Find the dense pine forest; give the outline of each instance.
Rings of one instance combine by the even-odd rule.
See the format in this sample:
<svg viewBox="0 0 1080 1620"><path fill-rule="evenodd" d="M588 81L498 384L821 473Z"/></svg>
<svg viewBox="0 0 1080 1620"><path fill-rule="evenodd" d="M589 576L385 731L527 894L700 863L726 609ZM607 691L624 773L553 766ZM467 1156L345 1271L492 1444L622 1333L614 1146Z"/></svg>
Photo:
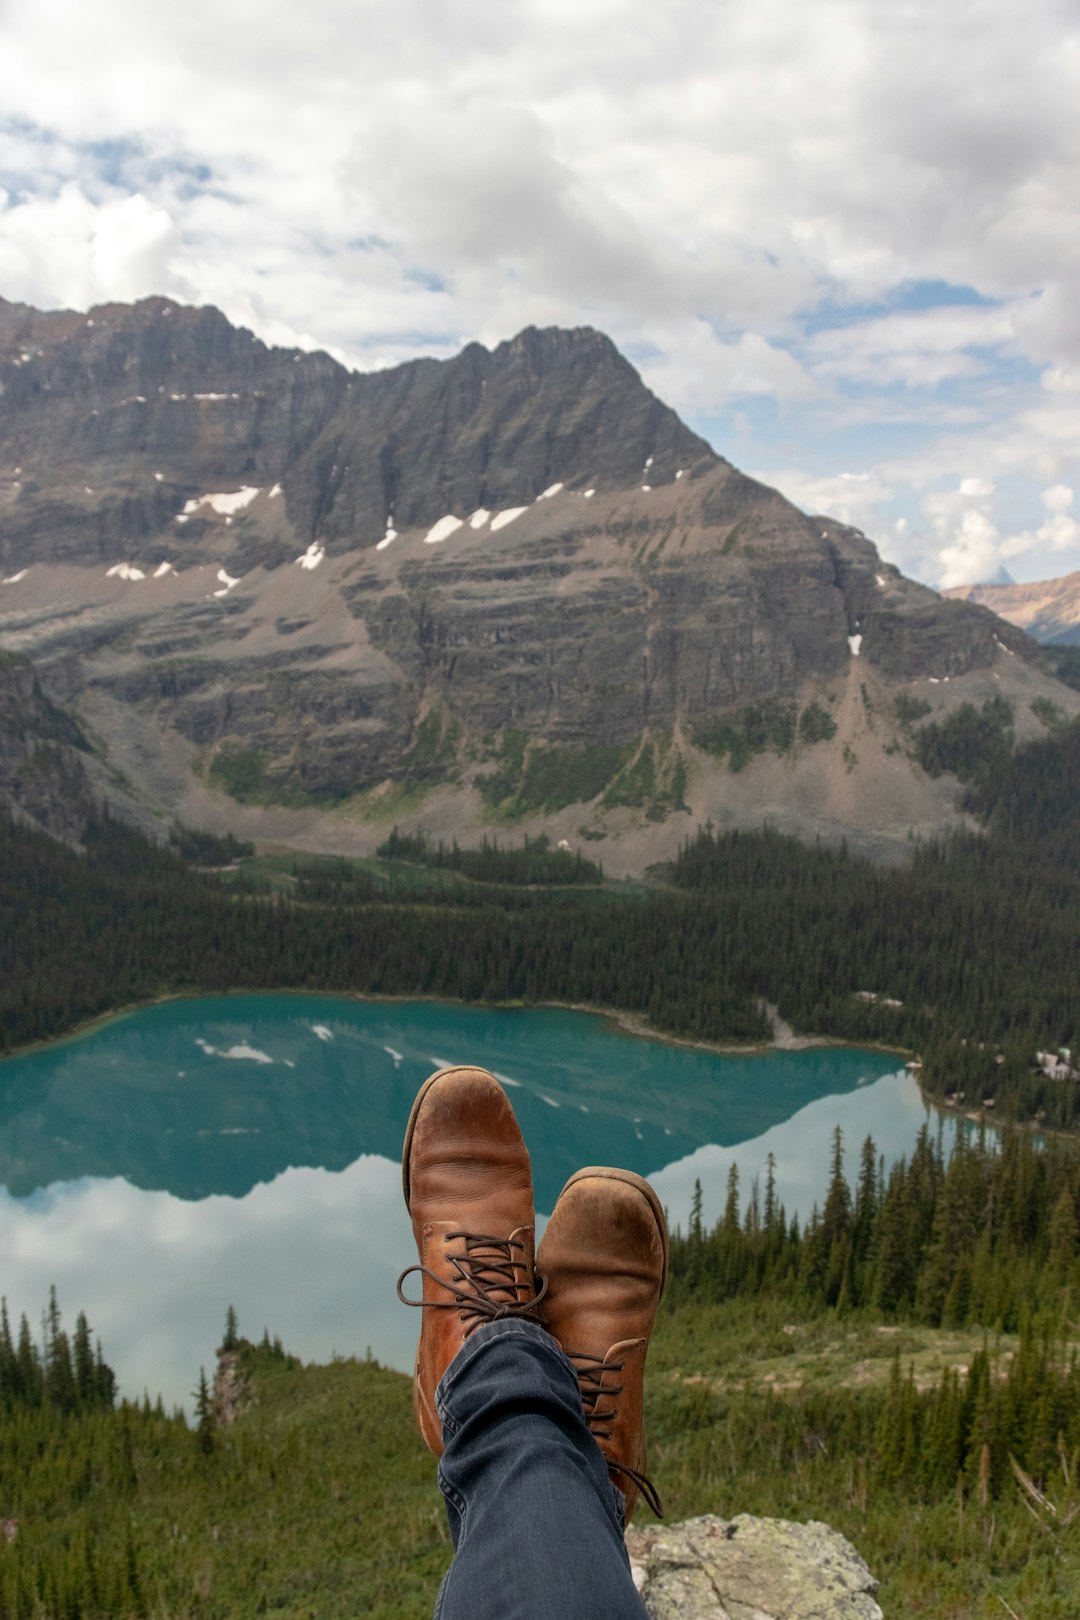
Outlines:
<svg viewBox="0 0 1080 1620"><path fill-rule="evenodd" d="M372 862L296 861L291 889L265 895L241 868L221 875L205 869L215 853L204 838L196 842L197 870L176 849L154 846L107 818L88 829L82 855L8 822L0 822L0 1051L58 1034L117 1006L174 993L286 987L490 1001L562 1002L620 1009L676 1036L722 1042L760 1042L770 1036L761 1001L773 1002L798 1031L918 1053L925 1089L968 1110L1066 1129L1080 1124L1080 1084L1034 1071L1034 1053L1080 1046L1080 725L1073 723L1014 753L1007 765L973 776L964 792L988 829L914 848L910 865L890 870L771 833L699 832L654 885L588 884L590 863L544 848L466 852L399 840L391 879ZM465 881L461 867L495 873L502 881Z"/></svg>
<svg viewBox="0 0 1080 1620"><path fill-rule="evenodd" d="M764 1188L755 1184L741 1209L738 1170L731 1168L723 1216L709 1233L701 1226L699 1185L688 1229L673 1236L669 1308L763 1298L787 1300L796 1314L871 1315L882 1320L1019 1335L1020 1347L1003 1378L991 1379L986 1350L974 1358L963 1381L948 1374L939 1387L921 1392L891 1380L888 1402L861 1443L891 1477L947 1489L963 1476L995 1496L1012 1487L1015 1458L1042 1485L1057 1471L1061 1454L1080 1456L1080 1361L1061 1347L1074 1330L1070 1307L1080 1283L1080 1157L1074 1147L1039 1148L1027 1133L1008 1133L1000 1143L959 1132L949 1158L924 1126L912 1156L895 1164L886 1178L871 1137L863 1142L854 1190L845 1175L843 1135L836 1129L828 1190L804 1226L788 1221L776 1195L771 1154Z"/></svg>

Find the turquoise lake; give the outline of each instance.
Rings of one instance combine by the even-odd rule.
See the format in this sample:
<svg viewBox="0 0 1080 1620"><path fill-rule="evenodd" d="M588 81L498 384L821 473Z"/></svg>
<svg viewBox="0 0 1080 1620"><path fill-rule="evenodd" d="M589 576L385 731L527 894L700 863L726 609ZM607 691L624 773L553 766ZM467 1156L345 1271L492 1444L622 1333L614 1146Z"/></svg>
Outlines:
<svg viewBox="0 0 1080 1620"><path fill-rule="evenodd" d="M127 1395L156 1394L187 1403L201 1365L211 1366L228 1304L236 1306L242 1332L257 1338L265 1326L305 1360L366 1352L401 1369L410 1367L417 1321L394 1297L395 1277L414 1258L400 1182L400 1145L414 1093L433 1068L459 1061L487 1066L505 1082L532 1154L538 1213L547 1216L564 1181L585 1162L623 1165L651 1177L674 1223L686 1221L695 1178L701 1178L707 1220L721 1213L728 1167L737 1162L744 1194L774 1153L778 1188L787 1209L805 1216L823 1195L833 1128L843 1126L853 1173L862 1139L869 1132L888 1162L909 1150L928 1115L915 1084L889 1054L837 1048L731 1057L630 1035L603 1017L551 1009L495 1010L421 1002L360 1002L336 997L250 995L171 1002L119 1017L85 1035L0 1064L0 1288L13 1314L36 1320L54 1282L69 1323L84 1308Z"/></svg>

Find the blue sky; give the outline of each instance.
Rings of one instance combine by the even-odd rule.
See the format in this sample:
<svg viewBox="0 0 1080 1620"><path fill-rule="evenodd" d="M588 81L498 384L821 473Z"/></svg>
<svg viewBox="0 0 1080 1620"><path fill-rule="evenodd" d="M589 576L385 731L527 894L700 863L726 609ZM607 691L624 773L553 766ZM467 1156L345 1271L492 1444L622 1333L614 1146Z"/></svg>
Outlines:
<svg viewBox="0 0 1080 1620"><path fill-rule="evenodd" d="M806 506L855 522L903 569L931 583L960 584L1006 569L1024 580L1080 569L1080 15L1068 0L952 0L946 11L927 0L887 8L865 0L665 0L664 8L624 0L310 0L302 9L272 0L191 0L182 8L147 8L130 0L5 0L0 22L0 295L53 308L161 293L218 307L271 342L324 348L363 369L505 338L528 324L594 324L610 334L658 392L729 458Z"/></svg>

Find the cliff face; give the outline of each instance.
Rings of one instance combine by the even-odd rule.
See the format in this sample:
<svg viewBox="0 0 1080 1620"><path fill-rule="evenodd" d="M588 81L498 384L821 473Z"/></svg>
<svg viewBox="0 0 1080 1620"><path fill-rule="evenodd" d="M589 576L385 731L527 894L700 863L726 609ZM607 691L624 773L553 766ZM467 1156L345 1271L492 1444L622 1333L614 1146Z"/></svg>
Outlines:
<svg viewBox="0 0 1080 1620"><path fill-rule="evenodd" d="M194 822L306 838L325 847L364 846L362 826L436 794L430 830L467 835L490 819L576 817L590 804L590 838L634 843L633 863L663 856L685 832L684 813L833 833L859 822L896 840L941 823L949 806L909 765L891 715L893 687L932 685L934 705L1007 688L1059 688L1027 665L1027 641L979 606L948 601L902 577L858 531L806 514L729 466L652 395L607 339L592 331L529 330L489 352L475 343L450 362L425 360L361 377L326 356L270 349L217 314L153 299L73 316L0 303L0 645L31 654L51 697L82 714L113 760L153 800ZM749 742L750 769L740 782L722 757L733 730ZM830 711L813 754L798 719L812 702ZM857 795L846 778L874 770ZM313 820L335 806L335 826Z"/></svg>
<svg viewBox="0 0 1080 1620"><path fill-rule="evenodd" d="M175 520L187 501L218 490L283 485L287 524L257 522L259 544L244 546L238 533L226 551L236 566L270 563L316 539L332 552L375 544L391 519L399 529L430 524L447 512L530 501L553 482L589 478L601 488L620 488L637 480L650 455L656 483L672 480L677 466L716 465L719 458L648 391L608 339L593 331L528 330L490 353L475 343L450 362L423 360L371 375L351 374L326 355L270 349L217 312L150 298L132 306L104 305L87 316L42 313L0 301L0 565L7 574L30 563L114 561L121 550L163 540L176 561L197 558L207 512L198 512L184 533ZM288 541L280 555L275 543L287 525Z"/></svg>
<svg viewBox="0 0 1080 1620"><path fill-rule="evenodd" d="M58 837L77 840L94 802L93 791L86 767L86 742L74 721L46 698L29 664L0 654L0 809L18 814L21 818Z"/></svg>

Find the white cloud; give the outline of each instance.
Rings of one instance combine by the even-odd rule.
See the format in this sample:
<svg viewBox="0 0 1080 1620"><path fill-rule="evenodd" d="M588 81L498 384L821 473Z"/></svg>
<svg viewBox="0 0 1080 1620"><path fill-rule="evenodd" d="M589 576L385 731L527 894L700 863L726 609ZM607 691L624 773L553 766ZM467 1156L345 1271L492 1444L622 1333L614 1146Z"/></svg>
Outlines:
<svg viewBox="0 0 1080 1620"><path fill-rule="evenodd" d="M893 497L894 490L876 473L842 473L836 476L816 477L806 475L796 468L788 467L755 472L756 477L781 491L805 512L829 516L877 538L886 524L880 509Z"/></svg>
<svg viewBox="0 0 1080 1620"><path fill-rule="evenodd" d="M723 342L706 320L678 323L646 323L644 331L657 350L657 356L642 361L639 368L652 389L666 401L678 400L682 411L713 410L722 400L739 395L763 395L782 400L803 401L814 398L819 387L797 359L756 332L744 332L736 341Z"/></svg>
<svg viewBox="0 0 1080 1620"><path fill-rule="evenodd" d="M186 291L186 284L172 271L171 260L177 244L177 232L169 214L140 195L114 197L103 203L93 203L73 181L65 183L56 195L0 207L0 283L8 296L50 305L71 305L82 308L106 300L131 300L156 292Z"/></svg>
<svg viewBox="0 0 1080 1620"><path fill-rule="evenodd" d="M895 383L914 388L934 388L946 380L973 377L985 369L984 351L1017 346L1011 311L1001 306L946 306L917 312L899 312L820 332L811 338L806 347L816 375L884 387Z"/></svg>
<svg viewBox="0 0 1080 1620"><path fill-rule="evenodd" d="M989 503L995 487L991 481L977 477L963 478L955 489L932 492L923 498L922 509L939 541L940 585L944 588L978 582L990 576L1000 565L1000 535L991 515Z"/></svg>
<svg viewBox="0 0 1080 1620"><path fill-rule="evenodd" d="M1044 521L1036 529L1012 535L1002 543L1001 554L1007 558L1016 558L1033 552L1053 556L1065 553L1080 553L1080 523L1069 514L1074 501L1074 492L1070 487L1059 484L1044 490L1041 497L1046 515Z"/></svg>
<svg viewBox="0 0 1080 1620"><path fill-rule="evenodd" d="M1059 484L1045 490L1042 495L1043 502L1048 512L1056 514L1066 513L1073 505L1075 493L1068 485Z"/></svg>
<svg viewBox="0 0 1080 1620"><path fill-rule="evenodd" d="M506 337L526 323L596 324L638 354L650 384L702 424L712 417L724 452L727 400L777 402L777 417L750 413L753 463L788 466L810 484L866 467L910 506L912 549L920 495L984 468L989 479L1029 479L1030 534L1043 531L1037 490L1080 473L1080 286L1074 249L1080 227L1080 34L1068 0L1035 0L1018 24L1015 4L878 6L871 0L733 0L721 8L674 0L660 8L635 0L430 3L426 0L313 0L307 5L145 7L134 0L10 0L0 17L0 158L8 204L0 209L0 293L38 303L76 305L156 291L217 305L270 341L321 347L365 367ZM912 283L969 287L993 302L922 309ZM991 528L1012 535L998 495L980 509ZM905 441L865 442L882 423L905 429ZM924 539L932 547L957 545L926 517Z"/></svg>

